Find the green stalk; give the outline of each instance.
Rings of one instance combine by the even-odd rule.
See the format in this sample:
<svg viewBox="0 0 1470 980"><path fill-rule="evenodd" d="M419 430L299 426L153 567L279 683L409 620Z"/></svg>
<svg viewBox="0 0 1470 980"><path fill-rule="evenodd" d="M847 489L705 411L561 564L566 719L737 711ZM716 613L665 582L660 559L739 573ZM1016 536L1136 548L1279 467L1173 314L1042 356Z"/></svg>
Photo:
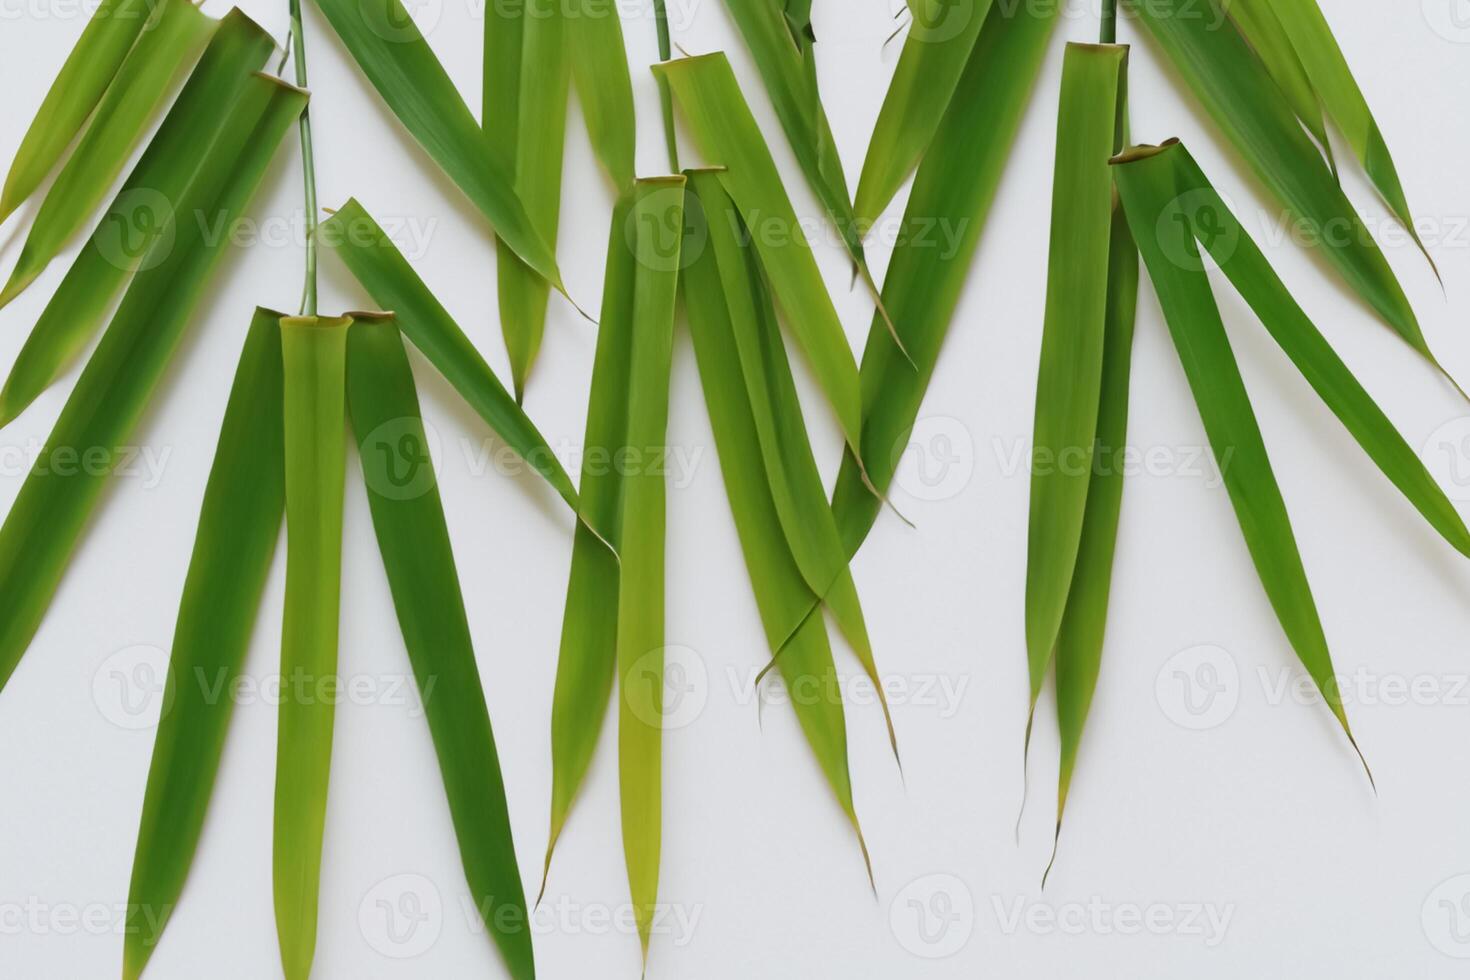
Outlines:
<svg viewBox="0 0 1470 980"><path fill-rule="evenodd" d="M1115 44L1117 33L1117 0L1103 0L1100 23L1100 44Z"/></svg>
<svg viewBox="0 0 1470 980"><path fill-rule="evenodd" d="M316 247L317 205L313 142L308 110L303 112L299 121L299 129L302 152L304 180L305 276L300 316L312 317L317 314L317 251ZM300 0L289 0L290 32L294 53L294 64L297 87L308 89L306 52Z"/></svg>
<svg viewBox="0 0 1470 980"><path fill-rule="evenodd" d="M666 143L670 166L670 173L680 173L680 169L677 147L672 96L669 81L662 75L655 72L661 100ZM660 58L664 63L672 59L672 45L668 26L665 0L653 0Z"/></svg>
<svg viewBox="0 0 1470 980"><path fill-rule="evenodd" d="M274 902L285 980L307 980L315 951L319 878L332 742L338 644L345 437L345 374L346 340L352 318L299 317L281 320L284 385L285 480L287 524L287 576L281 647L281 681L274 833Z"/></svg>

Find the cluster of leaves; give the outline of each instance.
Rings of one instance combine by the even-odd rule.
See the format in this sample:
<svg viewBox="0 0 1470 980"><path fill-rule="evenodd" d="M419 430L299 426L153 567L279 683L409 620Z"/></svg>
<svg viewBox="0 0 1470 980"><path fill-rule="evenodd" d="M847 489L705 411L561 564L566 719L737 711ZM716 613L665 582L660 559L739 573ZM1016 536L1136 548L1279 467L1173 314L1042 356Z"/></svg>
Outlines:
<svg viewBox="0 0 1470 980"><path fill-rule="evenodd" d="M934 370L1061 6L968 0L919 0L852 199L818 89L810 0L726 0L800 166L875 303L865 351L855 359L768 145L723 53L671 60L667 24L657 4L669 176L636 177L632 86L613 0L492 3L485 24L484 118L478 121L399 0L316 0L329 25L397 118L492 226L498 243L499 315L513 375L509 390L366 209L349 199L318 232L382 312L318 317L310 272L303 316L258 309L247 333L205 495L180 609L134 865L124 976L140 976L180 895L200 837L231 713L195 676L238 677L283 520L288 538L281 672L314 688L337 677L342 510L349 429L358 444L377 541L427 715L470 888L513 977L534 978L534 953L499 764L437 487L399 494L383 470L404 450L428 452L405 338L566 503L575 527L551 723L553 783L545 873L585 778L615 689L623 846L643 955L648 956L661 865L665 486L660 474L587 465L575 485L521 406L554 292L567 293L555 256L568 99L576 88L593 147L615 190L586 429L587 459L664 443L677 303L685 307L729 500L775 671L830 691L837 670L828 618L880 691L875 653L849 563L874 525ZM33 330L0 394L0 425L11 420L54 380L123 297L0 532L0 686L29 646L106 480L99 470L44 466L50 455L123 445L158 383L228 239L196 216L239 220L287 128L305 113L307 93L259 72L275 44L238 10L215 22L184 0L105 0L49 93L0 193L2 222L54 172L0 306L32 283L100 204L180 73L188 80ZM1174 340L1258 572L1291 644L1352 739L1291 525L1204 270L1208 254L1371 459L1452 546L1470 556L1470 532L1410 448L1307 317L1181 144L1128 147L1127 47L1116 44L1114 5L1106 3L1101 44L1067 46L1063 72L1035 433L1037 451L1094 460L1126 442L1130 359L1142 257ZM1125 0L1262 182L1311 229L1346 225L1357 234L1321 237L1326 255L1350 287L1437 369L1406 295L1338 183L1326 123L1334 123L1393 213L1412 229L1407 200L1382 137L1315 0L1205 0L1215 18L1190 12L1197 0ZM1123 477L1114 467L1088 465L1033 473L1025 614L1032 714L1053 665L1061 743L1058 832L1101 662ZM333 698L282 698L273 850L277 927L286 977L304 980L312 968L333 724ZM846 715L840 699L798 699L799 724L867 860L849 772ZM819 475L781 326L785 322L844 438L844 458L830 499ZM869 269L861 235L913 176L902 230L880 289ZM679 171L674 105L710 169ZM964 232L955 250L926 248L922 230L939 219ZM299 11L292 5L299 82L305 83ZM763 235L756 225L774 220L793 234Z"/></svg>

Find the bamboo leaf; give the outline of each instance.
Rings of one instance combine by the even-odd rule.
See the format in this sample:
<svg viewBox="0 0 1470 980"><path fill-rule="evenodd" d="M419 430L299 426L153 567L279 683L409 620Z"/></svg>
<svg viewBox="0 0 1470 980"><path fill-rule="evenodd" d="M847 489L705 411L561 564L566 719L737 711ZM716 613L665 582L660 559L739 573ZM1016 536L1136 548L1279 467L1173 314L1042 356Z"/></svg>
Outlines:
<svg viewBox="0 0 1470 980"><path fill-rule="evenodd" d="M516 980L533 980L535 972L529 916L515 853L505 789L450 540L424 432L416 389L399 332L392 320L358 318L349 331L347 353L347 393L351 424L358 444L373 522L399 621L431 731L467 879L478 910ZM407 484L398 470L406 463Z"/></svg>
<svg viewBox="0 0 1470 980"><path fill-rule="evenodd" d="M770 279L771 287L837 418L847 443L860 460L861 398L856 364L833 305L778 172L725 56L719 53L655 65L656 74L668 80L701 149L710 162L727 168L721 178L749 228L753 230L752 240Z"/></svg>
<svg viewBox="0 0 1470 980"><path fill-rule="evenodd" d="M1115 176L1131 228L1143 229L1136 240L1162 308L1248 548L1264 588L1289 641L1356 751L1357 745L1347 719L1325 635L1281 494L1253 411L1195 244L1200 229L1194 228L1171 152L1139 147L1117 158Z"/></svg>
<svg viewBox="0 0 1470 980"><path fill-rule="evenodd" d="M1224 7L1280 88L1297 116L1326 156L1331 166L1336 169L1321 102L1270 0L1226 0Z"/></svg>
<svg viewBox="0 0 1470 980"><path fill-rule="evenodd" d="M1405 294L1376 243L1300 125L1288 102L1246 43L1234 23L1220 12L1217 0L1204 0L1205 9L1184 10L1197 0L1131 0L1141 19L1188 81L1201 102L1257 174L1294 216L1322 240L1324 253L1348 283L1408 343L1437 366ZM1279 15L1285 8L1278 4L1274 8Z"/></svg>
<svg viewBox="0 0 1470 980"><path fill-rule="evenodd" d="M1097 439L1109 297L1113 198L1112 173L1108 162L1121 141L1121 106L1128 53L1126 46L1069 44L1065 53L1057 128L1046 302L1036 397L1025 604L1031 714L1035 709L1055 650L1076 568L1092 479L1094 446Z"/></svg>
<svg viewBox="0 0 1470 980"><path fill-rule="evenodd" d="M1257 245L1251 239L1182 144L1173 144L1161 155L1169 157L1179 186L1183 188L1191 226L1229 279L1288 357L1373 461L1443 538L1460 552L1470 557L1470 534L1455 507L1430 474L1421 459L1384 414L1289 293Z"/></svg>
<svg viewBox="0 0 1470 980"><path fill-rule="evenodd" d="M0 294L0 307L6 304L31 283L84 223L103 199L178 76L194 58L219 22L205 16L188 0L161 0L98 106L94 120L49 191L38 212L11 277Z"/></svg>
<svg viewBox="0 0 1470 980"><path fill-rule="evenodd" d="M618 6L615 0L572 0L577 4L566 23L567 41L573 76L594 151L620 191L634 181L636 125L632 87Z"/></svg>
<svg viewBox="0 0 1470 980"><path fill-rule="evenodd" d="M477 349L426 286L388 236L356 200L350 200L318 229L321 243L334 251L382 309L395 311L402 331L493 430L523 459L543 476L574 511L577 506L577 494L568 475L537 429L498 380Z"/></svg>
<svg viewBox="0 0 1470 980"><path fill-rule="evenodd" d="M104 215L101 223L78 255L23 346L0 393L0 426L10 422L53 382L90 339L118 294L136 270L162 259L172 245L171 223L180 199L228 119L230 107L275 47L271 37L236 8L227 14L156 135Z"/></svg>
<svg viewBox="0 0 1470 980"><path fill-rule="evenodd" d="M0 194L0 224L4 221L27 199L58 164L109 87L149 17L149 0L103 0L91 17L48 92L21 143Z"/></svg>
<svg viewBox="0 0 1470 980"><path fill-rule="evenodd" d="M106 462L123 448L181 336L217 262L285 132L306 105L306 93L258 74L242 93L230 119L180 204L173 249L158 265L138 274L72 393L0 531L0 687L8 680L40 624L86 521L106 482ZM76 460L84 453L93 454L88 467L78 467Z"/></svg>
<svg viewBox="0 0 1470 980"><path fill-rule="evenodd" d="M1139 255L1120 202L1115 202L1112 213L1108 292L1101 394L1094 463L1072 585L1056 642L1056 691L1060 741L1056 838L1059 843L1061 826L1084 729L1101 669L1113 564L1124 482L1121 455L1126 449L1132 343L1139 286Z"/></svg>
<svg viewBox="0 0 1470 980"><path fill-rule="evenodd" d="M665 629L665 477L656 467L635 467L623 476L617 632L617 660L621 691L619 719L619 765L623 841L636 922L646 965L658 893L662 824L661 775ZM631 218L636 232L635 254L638 263L632 295L627 411L627 445L647 455L666 441L673 326L683 219L685 178L678 176L637 182Z"/></svg>
<svg viewBox="0 0 1470 980"><path fill-rule="evenodd" d="M824 599L881 698L895 755L897 743L859 599L804 424L802 411L762 269L749 242L749 233L715 171L692 171L687 174L702 215L703 253L690 262L700 283L687 292L691 316L707 317L715 323L706 329L722 329L732 335L735 360L711 368L733 372L743 382L748 414L755 429L758 455L747 459L742 468L759 459L781 532L811 595Z"/></svg>
<svg viewBox="0 0 1470 980"><path fill-rule="evenodd" d="M1034 12L1019 4L987 19L951 104L918 171L897 244L884 282L884 302L900 331L908 357L896 346L880 317L874 317L862 363L863 453L868 479L881 493L891 484L898 457L915 420L947 332L1059 10L1049 3ZM851 456L844 459L833 496L833 507L848 555L855 554L877 517L881 503L866 485L861 468ZM933 235L937 227L952 239L941 244Z"/></svg>
<svg viewBox="0 0 1470 980"><path fill-rule="evenodd" d="M182 596L166 683L165 703L169 708L158 723L129 891L123 977L128 980L140 978L181 895L199 841L233 709L230 692L241 671L278 538L284 511L282 361L278 312L257 310L247 335L226 411L200 514L198 529Z"/></svg>
<svg viewBox="0 0 1470 980"><path fill-rule="evenodd" d="M1412 235L1427 259L1428 253L1418 235L1400 178L1382 134L1325 17L1316 0L1283 0L1276 5L1275 12L1305 71L1327 111L1343 134L1374 185L1402 225Z"/></svg>
<svg viewBox="0 0 1470 980"><path fill-rule="evenodd" d="M908 4L913 21L870 140L857 191L855 210L861 227L868 227L878 218L929 147L956 98L964 97L958 90L968 65L973 62L976 43L993 6L991 0L914 0ZM1055 10L1022 11L1021 16L1050 21ZM1003 16L1014 20L1017 9L1013 4Z"/></svg>
<svg viewBox="0 0 1470 980"><path fill-rule="evenodd" d="M543 894L555 848L595 751L617 674L617 640L620 572L615 550L621 548L623 513L623 468L610 463L629 442L628 433L634 303L639 269L636 258L635 187L629 187L619 198L612 213L596 352L590 388L581 474L579 522L575 532L553 699L551 744L553 765L550 827L542 887Z"/></svg>
<svg viewBox="0 0 1470 980"><path fill-rule="evenodd" d="M495 153L450 78L399 0L317 0L318 6L375 89L409 132L489 221L496 235L562 294L566 293L554 254L514 190L514 176Z"/></svg>
<svg viewBox="0 0 1470 980"><path fill-rule="evenodd" d="M521 76L515 96L520 104L514 114L517 122L509 140L514 152L515 188L529 215L550 245L555 247L560 204L567 111L571 71L566 44L567 28L555 2L547 10L519 13L523 47ZM509 357L517 403L523 400L526 381L542 342L550 285L516 257L512 249L499 240L497 273L500 319ZM524 0L533 9L543 0ZM487 25L501 16L488 14Z"/></svg>
<svg viewBox="0 0 1470 980"><path fill-rule="evenodd" d="M729 283L713 238L735 239L735 231L721 225L730 203L718 179L708 172L691 172L686 241L689 259L681 284L702 385L721 462L721 471L769 647L787 684L794 690L835 691L824 684L835 679L835 663L821 614L816 609L821 600L795 559L773 491L778 481L769 476L764 465L751 465L765 458L751 392L742 371L733 318L755 316L751 299L761 297L756 283L737 280ZM835 796L862 842L862 833L852 795L844 708L840 696L792 699L800 725ZM817 502L825 509L820 483L816 486Z"/></svg>
<svg viewBox="0 0 1470 980"><path fill-rule="evenodd" d="M806 179L827 210L854 262L869 276L859 228L838 151L817 87L814 40L809 7L794 22L780 0L726 0L726 5L753 56L775 110Z"/></svg>

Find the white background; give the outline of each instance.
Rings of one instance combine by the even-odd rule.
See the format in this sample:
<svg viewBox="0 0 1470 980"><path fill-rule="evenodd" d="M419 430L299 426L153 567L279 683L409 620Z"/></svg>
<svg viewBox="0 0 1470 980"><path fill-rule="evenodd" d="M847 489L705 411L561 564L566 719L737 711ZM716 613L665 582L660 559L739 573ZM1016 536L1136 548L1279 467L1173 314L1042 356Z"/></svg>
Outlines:
<svg viewBox="0 0 1470 980"><path fill-rule="evenodd" d="M668 641L697 651L705 709L666 740L663 899L681 916L654 940L649 978L903 978L1458 977L1470 952L1470 807L1469 570L1376 472L1227 287L1219 297L1290 511L1378 792L1376 797L1327 710L1293 694L1300 671L1257 581L1225 494L1199 456L1205 437L1155 303L1145 284L1134 356L1131 443L1155 461L1127 483L1103 672L1051 884L1038 888L1051 843L1056 743L1049 706L1038 719L1027 820L1016 844L1026 690L1022 615L1028 482L1025 469L1042 310L1054 121L1063 41L1094 38L1095 15L1077 7L1056 34L923 412L920 449L955 451L939 494L909 469L893 494L917 529L884 515L854 564L883 672L908 689L893 704L907 772L900 782L877 709L860 691L849 711L853 780L878 879L873 897L852 835L784 704L758 715L747 686L767 654L726 502L687 333L676 342L669 441L692 465L669 494ZM0 698L0 978L113 977L152 736L149 670L161 671L230 379L253 306L291 306L300 292L298 153L288 141L253 208L264 238L225 263L135 438L163 468L114 481L27 656ZM362 979L505 975L470 907L426 725L400 689L407 669L355 462L348 461L341 670L379 685L375 701L338 709L316 977ZM488 430L416 356L425 414L441 440L443 495L508 785L520 862L533 895L544 847L550 785L549 712L572 530L568 516L541 483L484 469ZM1402 235L1385 247L1447 366L1470 379L1470 28L1464 2L1321 0L1380 121L1446 281L1445 293ZM1467 408L1318 261L1283 238L1270 203L1136 24L1126 22L1135 139L1184 138L1324 332L1460 501L1470 503ZM398 239L501 376L509 377L496 317L488 227L383 108L317 13L308 10L322 204L358 196ZM152 978L278 977L269 883L275 705L258 698L237 710L202 844L182 902L150 969ZM618 824L612 723L553 867L536 953L544 978L638 977L638 940L613 924L628 902ZM883 47L899 0L829 0L815 8L824 99L852 186L899 47ZM2 0L0 159L8 161L84 19L64 0ZM526 406L550 440L574 453L581 439L596 331L555 301ZM572 110L559 254L574 296L597 308L611 196ZM803 216L820 218L743 47L718 0L670 0L676 40L690 53L727 49ZM427 0L416 13L472 108L479 109L481 3ZM641 173L666 166L649 62L657 59L649 11L628 8L624 21L638 102ZM1 434L0 504L21 486L20 456L47 435L76 370ZM276 671L284 552L264 600L246 670L258 680ZM9 363L67 263L61 262L0 317L0 363ZM870 300L848 289L843 254L829 241L818 254L855 349L869 328ZM834 425L802 375L812 437L830 480L840 453ZM362 307L366 298L330 255L324 257L323 310ZM1191 715L1182 697L1205 663L1224 686L1209 712ZM388 931L379 900L400 908L406 894L429 913L414 932ZM1378 229L1385 213L1349 164L1348 191ZM245 9L282 37L285 3L249 1ZM7 266L19 250L15 221L0 234ZM871 252L879 278L889 252L881 228ZM136 678L127 705L117 679Z"/></svg>

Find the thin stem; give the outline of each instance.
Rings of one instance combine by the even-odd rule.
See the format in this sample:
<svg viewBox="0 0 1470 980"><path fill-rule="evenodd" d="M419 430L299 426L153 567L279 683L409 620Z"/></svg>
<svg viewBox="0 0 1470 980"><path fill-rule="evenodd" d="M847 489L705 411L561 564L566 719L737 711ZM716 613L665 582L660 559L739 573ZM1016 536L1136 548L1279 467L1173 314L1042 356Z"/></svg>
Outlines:
<svg viewBox="0 0 1470 980"><path fill-rule="evenodd" d="M1117 0L1103 0L1102 5L1100 24L1100 42L1106 44L1116 44Z"/></svg>
<svg viewBox="0 0 1470 980"><path fill-rule="evenodd" d="M317 312L317 202L313 142L308 108L302 112L299 124L304 176L305 242L305 278L301 308L301 316L315 316ZM289 0L290 20L290 44L294 52L294 66L297 85L303 89L308 88L306 50L303 32L300 0Z"/></svg>
<svg viewBox="0 0 1470 980"><path fill-rule="evenodd" d="M666 145L672 173L680 173L680 168L677 150L676 135L671 91L666 79L659 75L657 80L662 106ZM660 58L666 62L672 59L672 47L668 24L665 0L653 0Z"/></svg>

